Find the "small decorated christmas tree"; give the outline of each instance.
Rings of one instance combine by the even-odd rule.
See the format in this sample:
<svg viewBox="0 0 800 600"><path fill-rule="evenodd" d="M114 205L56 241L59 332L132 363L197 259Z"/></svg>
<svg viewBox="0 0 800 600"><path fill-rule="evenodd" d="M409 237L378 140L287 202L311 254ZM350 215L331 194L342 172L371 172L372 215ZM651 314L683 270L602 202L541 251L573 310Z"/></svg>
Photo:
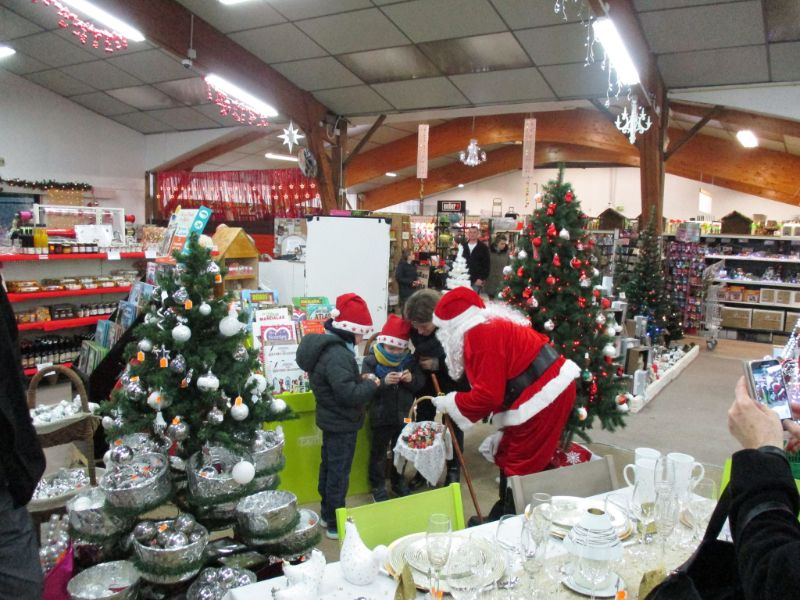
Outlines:
<svg viewBox="0 0 800 600"><path fill-rule="evenodd" d="M555 347L566 357L574 361L583 371L578 381L576 404L565 429L564 446L576 435L588 441L585 430L591 428L595 419L599 419L602 427L611 431L624 424L624 413L628 412L621 379L622 367L613 363L616 352L613 337L618 331L610 300L602 296L599 284L600 272L593 266L597 259L593 251L594 241L583 228L586 218L570 184L564 181L562 168L557 180L549 182L544 190L543 206L535 211L529 231L519 238L518 251L511 264L504 269L505 286L499 296L508 303L527 312L534 328L550 337Z"/></svg>
<svg viewBox="0 0 800 600"><path fill-rule="evenodd" d="M466 260L463 255L463 245L459 244L458 254L451 267L446 283L447 289L454 289L458 287L471 287L471 284L469 270Z"/></svg>

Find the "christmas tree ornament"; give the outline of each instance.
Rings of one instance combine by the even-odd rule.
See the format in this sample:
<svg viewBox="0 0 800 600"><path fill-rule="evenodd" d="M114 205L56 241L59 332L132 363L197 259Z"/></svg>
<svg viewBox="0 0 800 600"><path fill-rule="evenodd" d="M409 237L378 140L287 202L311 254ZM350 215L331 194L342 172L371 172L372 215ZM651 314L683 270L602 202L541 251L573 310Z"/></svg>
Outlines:
<svg viewBox="0 0 800 600"><path fill-rule="evenodd" d="M586 298L582 296L580 297L578 297L577 303L580 308L585 308L586 304Z"/></svg>
<svg viewBox="0 0 800 600"><path fill-rule="evenodd" d="M543 326L546 331L553 331L555 327L555 324L553 320L549 319L548 320L544 322Z"/></svg>
<svg viewBox="0 0 800 600"><path fill-rule="evenodd" d="M598 269L594 268L592 270L592 277L595 278L599 277L600 273Z"/></svg>
<svg viewBox="0 0 800 600"><path fill-rule="evenodd" d="M238 313L232 305L227 316L220 320L219 325L219 330L222 335L227 337L231 337L238 334L242 329L244 325L238 320Z"/></svg>
<svg viewBox="0 0 800 600"><path fill-rule="evenodd" d="M255 468L252 462L241 460L233 466L231 473L235 482L241 485L246 485L252 481L255 476Z"/></svg>
<svg viewBox="0 0 800 600"><path fill-rule="evenodd" d="M548 275L545 280L546 283L551 286L555 285L556 281L556 278L552 275Z"/></svg>
<svg viewBox="0 0 800 600"><path fill-rule="evenodd" d="M506 265L503 269L503 273L506 277L507 276L511 274L513 270L511 266L510 265Z"/></svg>
<svg viewBox="0 0 800 600"><path fill-rule="evenodd" d="M542 242L542 238L537 236L532 239L532 243L534 247L538 248L541 246Z"/></svg>
<svg viewBox="0 0 800 600"><path fill-rule="evenodd" d="M592 373L588 369L584 369L586 370L583 370L581 375L583 380L584 381L588 382L592 380Z"/></svg>
<svg viewBox="0 0 800 600"><path fill-rule="evenodd" d="M188 290L182 286L176 290L172 295L172 299L178 304L183 304L189 297Z"/></svg>
<svg viewBox="0 0 800 600"><path fill-rule="evenodd" d="M615 332L616 334L620 334L622 332L623 328L621 324L617 324L614 326Z"/></svg>
<svg viewBox="0 0 800 600"><path fill-rule="evenodd" d="M581 260L577 258L574 258L570 260L570 266L574 269L579 269L582 265L582 264Z"/></svg>
<svg viewBox="0 0 800 600"><path fill-rule="evenodd" d="M203 301L198 308L199 313L204 316L206 316L210 315L212 311L212 307L207 303Z"/></svg>
<svg viewBox="0 0 800 600"><path fill-rule="evenodd" d="M625 413L629 413L631 409L628 403L624 403L622 404L618 404L617 409L619 412L625 414Z"/></svg>
<svg viewBox="0 0 800 600"><path fill-rule="evenodd" d="M614 326L610 326L606 329L605 334L610 337L615 337L615 330Z"/></svg>
<svg viewBox="0 0 800 600"><path fill-rule="evenodd" d="M617 351L614 345L610 343L609 343L604 346L602 351L604 356L613 358L617 355Z"/></svg>
<svg viewBox="0 0 800 600"><path fill-rule="evenodd" d="M582 406L577 409L577 416L579 420L580 421L584 421L586 420L588 416L588 412L586 408Z"/></svg>
<svg viewBox="0 0 800 600"><path fill-rule="evenodd" d="M596 287L596 288L593 289L592 293L595 298L600 298L600 297L602 293L600 289Z"/></svg>
<svg viewBox="0 0 800 600"><path fill-rule="evenodd" d="M184 301L184 310L188 311L192 311L191 310L193 306L193 303L191 299L188 299Z"/></svg>
<svg viewBox="0 0 800 600"><path fill-rule="evenodd" d="M275 413L280 413L284 412L287 408L287 404L283 399L279 398L273 398L270 405L271 410Z"/></svg>
<svg viewBox="0 0 800 600"><path fill-rule="evenodd" d="M138 342L137 346L140 351L145 352L150 352L153 348L153 344L148 338L144 338Z"/></svg>
<svg viewBox="0 0 800 600"><path fill-rule="evenodd" d="M119 464L125 464L129 462L133 459L134 453L131 447L126 445L117 445L111 448L110 453L110 457L113 462Z"/></svg>
<svg viewBox="0 0 800 600"><path fill-rule="evenodd" d="M559 237L564 240L569 240L570 236L569 232L566 228L562 228L559 232Z"/></svg>
<svg viewBox="0 0 800 600"><path fill-rule="evenodd" d="M155 432L159 433L164 431L167 426L166 422L161 411L159 411L156 415L154 422L153 428Z"/></svg>
<svg viewBox="0 0 800 600"><path fill-rule="evenodd" d="M553 257L552 262L553 266L557 267L558 268L562 266L562 264L559 256L556 252Z"/></svg>
<svg viewBox="0 0 800 600"><path fill-rule="evenodd" d="M213 261L209 261L206 271L209 273L214 275L214 283L221 283L222 281L221 271L219 265Z"/></svg>
<svg viewBox="0 0 800 600"><path fill-rule="evenodd" d="M591 286L591 281L589 278L583 277L579 280L579 286L583 288L587 288Z"/></svg>
<svg viewBox="0 0 800 600"><path fill-rule="evenodd" d="M529 308L534 308L538 307L538 302L535 297L531 296L531 297L527 299L526 303Z"/></svg>
<svg viewBox="0 0 800 600"><path fill-rule="evenodd" d="M185 376L182 380L180 384L181 389L182 388L186 388L191 382L193 378L194 371L193 369L189 369Z"/></svg>
<svg viewBox="0 0 800 600"><path fill-rule="evenodd" d="M180 513L175 519L173 523L173 528L177 531L188 535L195 527L197 523L195 519L191 514L185 513Z"/></svg>
<svg viewBox="0 0 800 600"><path fill-rule="evenodd" d="M245 361L249 358L249 354L246 347L243 345L238 345L236 349L234 350L233 355L234 360L241 362Z"/></svg>
<svg viewBox="0 0 800 600"><path fill-rule="evenodd" d="M180 548L188 545L189 541L187 535L180 532L174 531L169 535L164 548Z"/></svg>
<svg viewBox="0 0 800 600"><path fill-rule="evenodd" d="M523 249L521 249L518 253L517 257L521 260L523 260L527 259L528 255L526 251Z"/></svg>
<svg viewBox="0 0 800 600"><path fill-rule="evenodd" d="M249 415L249 407L245 404L244 404L241 396L237 396L233 405L230 410L231 417L237 421L242 421L246 419Z"/></svg>
<svg viewBox="0 0 800 600"><path fill-rule="evenodd" d="M163 398L161 390L155 390L148 395L147 403L152 409L159 411L163 408L166 408L166 406L163 402Z"/></svg>
<svg viewBox="0 0 800 600"><path fill-rule="evenodd" d="M171 332L172 337L176 342L180 343L184 343L188 341L191 337L191 329L187 326L181 323L173 328Z"/></svg>
<svg viewBox="0 0 800 600"><path fill-rule="evenodd" d="M202 375L197 378L197 387L202 391L206 392L215 391L218 389L220 384L219 380L210 369L206 374Z"/></svg>
<svg viewBox="0 0 800 600"><path fill-rule="evenodd" d="M101 423L105 431L106 430L110 430L113 428L114 422L112 417L108 416L104 416L102 419Z"/></svg>
<svg viewBox="0 0 800 600"><path fill-rule="evenodd" d="M133 534L136 540L144 544L149 542L155 538L158 532L155 523L151 521L140 521L133 530Z"/></svg>
<svg viewBox="0 0 800 600"><path fill-rule="evenodd" d="M245 384L245 388L249 389L253 383L255 386L255 391L260 394L262 394L266 391L267 387L267 383L266 379L263 375L256 373L249 376Z"/></svg>
<svg viewBox="0 0 800 600"><path fill-rule="evenodd" d="M565 198L565 202L570 203L571 203L574 198L574 195L572 191L568 191L565 195L564 200Z"/></svg>
<svg viewBox="0 0 800 600"><path fill-rule="evenodd" d="M556 204L552 202L550 203L549 203L546 209L546 214L549 216L553 216L555 211L556 205Z"/></svg>
<svg viewBox="0 0 800 600"><path fill-rule="evenodd" d="M167 436L172 440L178 442L185 440L189 434L189 428L187 424L182 421L181 417L177 416L173 418L171 423L167 428Z"/></svg>
<svg viewBox="0 0 800 600"><path fill-rule="evenodd" d="M219 425L223 423L224 419L224 414L218 407L214 407L208 412L207 417L208 422L213 425Z"/></svg>
<svg viewBox="0 0 800 600"><path fill-rule="evenodd" d="M169 363L169 369L176 373L181 373L185 371L187 366L186 360L184 356L178 353Z"/></svg>
<svg viewBox="0 0 800 600"><path fill-rule="evenodd" d="M598 313L595 318L595 322L599 325L601 325L601 326L605 324L607 319L605 315L601 313Z"/></svg>
<svg viewBox="0 0 800 600"><path fill-rule="evenodd" d="M546 233L548 237L552 238L556 236L558 232L554 224L550 223L546 229Z"/></svg>
<svg viewBox="0 0 800 600"><path fill-rule="evenodd" d="M600 303L603 310L610 308L611 304L611 302L609 298L605 297L603 298L602 298Z"/></svg>
<svg viewBox="0 0 800 600"><path fill-rule="evenodd" d="M131 381L126 387L126 393L132 400L136 400L140 399L145 395L146 391L144 387L141 382L137 379L136 381Z"/></svg>
<svg viewBox="0 0 800 600"><path fill-rule="evenodd" d="M584 245L580 240L576 242L576 250L579 251L579 252L584 250Z"/></svg>

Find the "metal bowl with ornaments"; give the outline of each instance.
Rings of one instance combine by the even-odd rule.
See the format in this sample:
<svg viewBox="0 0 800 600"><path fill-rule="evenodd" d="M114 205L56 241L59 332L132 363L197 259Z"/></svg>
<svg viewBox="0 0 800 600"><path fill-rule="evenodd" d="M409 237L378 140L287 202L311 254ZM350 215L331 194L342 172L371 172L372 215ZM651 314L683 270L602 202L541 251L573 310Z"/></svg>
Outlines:
<svg viewBox="0 0 800 600"><path fill-rule="evenodd" d="M100 487L106 496L108 503L114 507L122 509L153 508L159 505L168 498L172 490L172 486L168 461L164 455L157 453L147 453L134 456L129 462L121 464L114 464L112 468L108 469L100 481Z"/></svg>
<svg viewBox="0 0 800 600"><path fill-rule="evenodd" d="M206 447L192 455L188 460L186 472L189 495L194 504L202 505L222 503L236 499L242 495L242 485L236 482L233 476L233 467L244 459L223 447Z"/></svg>
<svg viewBox="0 0 800 600"><path fill-rule="evenodd" d="M70 580L67 585L67 591L71 600L134 600L137 596L138 583L140 579L139 573L130 561L113 561L94 566L80 573Z"/></svg>
<svg viewBox="0 0 800 600"><path fill-rule="evenodd" d="M71 530L77 534L94 538L110 538L128 532L133 524L133 519L110 514L105 508L106 496L100 488L91 488L83 491L67 502L66 506Z"/></svg>
<svg viewBox="0 0 800 600"><path fill-rule="evenodd" d="M315 512L301 507L299 511L299 521L293 530L281 537L269 539L262 539L255 537L242 536L242 541L249 545L261 547L266 552L280 556L286 560L293 560L305 554L319 543L320 536L319 523L319 517ZM289 554L284 554L287 550Z"/></svg>
<svg viewBox="0 0 800 600"><path fill-rule="evenodd" d="M155 536L138 535L134 531L133 550L139 562L138 567L143 579L159 584L173 584L188 580L195 576L203 566L204 551L208 541L208 532L205 527L193 520L190 528L179 523L180 516L175 519L153 522Z"/></svg>
<svg viewBox="0 0 800 600"><path fill-rule="evenodd" d="M252 445L252 456L257 475L267 472L271 474L282 468L283 458L283 450L285 442L284 435L280 432L272 430L257 430Z"/></svg>
<svg viewBox="0 0 800 600"><path fill-rule="evenodd" d="M280 537L296 525L298 517L297 502L297 497L291 492L279 490L267 490L246 497L239 501L236 510L238 532L246 536L257 538L271 538Z"/></svg>

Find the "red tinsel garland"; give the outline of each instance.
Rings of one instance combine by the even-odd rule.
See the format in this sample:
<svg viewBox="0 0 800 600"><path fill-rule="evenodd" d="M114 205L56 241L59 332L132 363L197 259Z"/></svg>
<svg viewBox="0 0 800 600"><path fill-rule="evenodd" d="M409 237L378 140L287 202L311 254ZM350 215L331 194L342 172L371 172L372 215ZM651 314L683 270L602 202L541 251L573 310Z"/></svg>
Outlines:
<svg viewBox="0 0 800 600"><path fill-rule="evenodd" d="M99 48L102 41L105 52L112 53L116 50L127 48L128 42L126 37L114 31L99 28L91 22L83 20L58 0L40 0L45 6L54 6L60 18L58 26L65 29L72 25L73 33L84 45L92 37L92 48ZM39 0L32 0L33 4Z"/></svg>

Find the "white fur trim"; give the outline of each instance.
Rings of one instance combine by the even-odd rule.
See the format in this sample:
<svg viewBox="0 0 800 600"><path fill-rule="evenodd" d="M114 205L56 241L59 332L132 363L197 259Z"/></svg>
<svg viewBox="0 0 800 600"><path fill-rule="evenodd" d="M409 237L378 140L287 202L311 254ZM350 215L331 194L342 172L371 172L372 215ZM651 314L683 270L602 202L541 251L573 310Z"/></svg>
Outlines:
<svg viewBox="0 0 800 600"><path fill-rule="evenodd" d="M337 317L341 314L339 310L337 308L333 308L330 312L331 317L335 319Z"/></svg>
<svg viewBox="0 0 800 600"><path fill-rule="evenodd" d="M558 375L546 383L541 390L525 401L517 408L495 414L491 422L499 427L506 427L519 425L526 422L552 403L580 374L581 370L574 362L567 360L561 367Z"/></svg>
<svg viewBox="0 0 800 600"><path fill-rule="evenodd" d="M450 392L448 394L434 398L434 403L439 411L447 413L458 426L463 431L472 427L475 424L462 414L458 408L455 400L457 392Z"/></svg>
<svg viewBox="0 0 800 600"><path fill-rule="evenodd" d="M385 335L379 335L376 339L377 342L386 345L390 345L400 347L404 349L408 347L408 340L403 339Z"/></svg>
<svg viewBox="0 0 800 600"><path fill-rule="evenodd" d="M455 329L472 317L482 313L483 309L478 306L472 305L466 309L460 314L449 320L445 320L441 319L434 313L432 321L434 325L440 328L444 328Z"/></svg>
<svg viewBox="0 0 800 600"><path fill-rule="evenodd" d="M367 335L371 333L374 328L370 325L366 325L345 321L340 321L334 320L332 323L333 327L356 334Z"/></svg>

